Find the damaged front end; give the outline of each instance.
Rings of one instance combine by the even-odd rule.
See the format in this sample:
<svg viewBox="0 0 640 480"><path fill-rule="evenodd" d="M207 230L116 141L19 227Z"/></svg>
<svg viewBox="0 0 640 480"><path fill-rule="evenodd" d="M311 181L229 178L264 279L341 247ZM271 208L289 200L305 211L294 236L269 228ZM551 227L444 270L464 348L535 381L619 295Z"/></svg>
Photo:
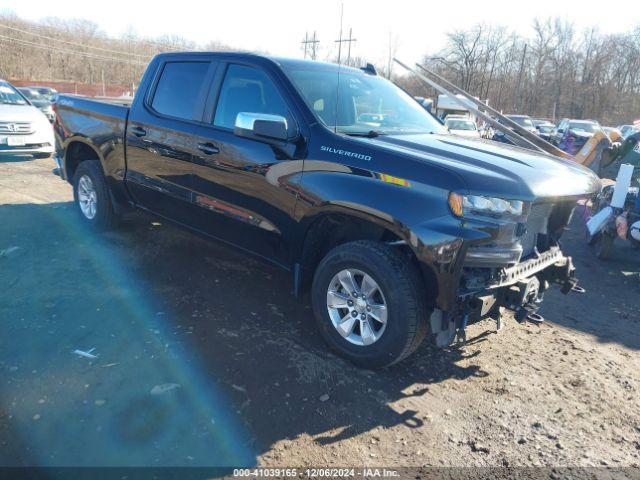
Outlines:
<svg viewBox="0 0 640 480"><path fill-rule="evenodd" d="M559 285L563 293L584 292L578 285L572 260L562 252L559 241L571 218L577 199L567 199L560 201L534 203L526 206L523 211L510 217L464 219L464 227L485 233L490 238L464 245L458 264L458 285L456 297L446 308L436 308L431 318L431 330L438 346L445 347L456 341L466 341L465 330L467 326L487 317L495 319L497 331L502 327L502 308L512 310L517 321L521 323L527 321L540 324L545 320L537 313L546 291L554 284Z"/></svg>

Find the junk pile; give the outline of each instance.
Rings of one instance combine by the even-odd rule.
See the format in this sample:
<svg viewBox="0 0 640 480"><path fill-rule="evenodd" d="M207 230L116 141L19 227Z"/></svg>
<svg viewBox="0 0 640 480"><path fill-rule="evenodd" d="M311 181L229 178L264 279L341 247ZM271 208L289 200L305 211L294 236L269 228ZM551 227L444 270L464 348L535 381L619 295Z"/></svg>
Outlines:
<svg viewBox="0 0 640 480"><path fill-rule="evenodd" d="M640 188L631 184L638 184L637 177L639 173L639 169L630 164L621 164L619 170L615 184L604 187L593 203L593 215L586 223L586 234L588 243L595 247L597 257L601 259L607 259L610 255L616 237L629 242L635 249L640 249Z"/></svg>

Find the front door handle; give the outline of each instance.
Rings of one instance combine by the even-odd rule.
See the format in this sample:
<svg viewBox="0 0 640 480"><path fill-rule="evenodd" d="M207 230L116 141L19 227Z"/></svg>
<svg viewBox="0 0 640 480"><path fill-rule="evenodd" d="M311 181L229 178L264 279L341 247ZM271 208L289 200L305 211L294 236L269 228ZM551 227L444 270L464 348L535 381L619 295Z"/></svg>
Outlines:
<svg viewBox="0 0 640 480"><path fill-rule="evenodd" d="M197 149L207 155L213 155L219 153L219 148L217 147L213 144L209 142L205 143L198 143Z"/></svg>
<svg viewBox="0 0 640 480"><path fill-rule="evenodd" d="M143 129L143 128L136 126L134 126L130 129L133 134L138 137L142 137L146 135L146 130Z"/></svg>

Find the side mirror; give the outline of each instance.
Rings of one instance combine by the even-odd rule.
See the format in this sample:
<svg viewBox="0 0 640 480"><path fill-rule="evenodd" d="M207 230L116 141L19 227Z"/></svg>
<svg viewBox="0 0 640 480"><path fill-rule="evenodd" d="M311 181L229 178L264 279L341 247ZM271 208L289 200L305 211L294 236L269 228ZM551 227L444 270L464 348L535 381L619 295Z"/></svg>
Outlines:
<svg viewBox="0 0 640 480"><path fill-rule="evenodd" d="M236 118L234 133L237 136L267 143L279 143L286 142L288 138L288 126L287 119L279 115L245 112L239 112Z"/></svg>
<svg viewBox="0 0 640 480"><path fill-rule="evenodd" d="M564 134L565 130L563 129L559 129L558 128L557 133L562 134Z"/></svg>

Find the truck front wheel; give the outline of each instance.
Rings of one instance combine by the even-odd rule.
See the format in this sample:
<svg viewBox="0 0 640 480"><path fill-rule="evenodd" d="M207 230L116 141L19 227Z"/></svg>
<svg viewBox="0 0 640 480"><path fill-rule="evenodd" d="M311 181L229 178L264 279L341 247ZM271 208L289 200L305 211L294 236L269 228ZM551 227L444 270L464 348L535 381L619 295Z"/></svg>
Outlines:
<svg viewBox="0 0 640 480"><path fill-rule="evenodd" d="M97 230L105 230L114 226L117 220L116 214L115 214L106 182L101 166L98 160L88 160L80 163L76 170L73 179L74 200L80 214L80 217L85 224Z"/></svg>
<svg viewBox="0 0 640 480"><path fill-rule="evenodd" d="M331 250L320 263L315 273L312 288L312 301L314 314L323 338L339 354L359 366L367 368L381 368L398 362L410 355L420 344L426 335L429 315L424 285L417 269L397 248L376 241L356 241L341 245Z"/></svg>

